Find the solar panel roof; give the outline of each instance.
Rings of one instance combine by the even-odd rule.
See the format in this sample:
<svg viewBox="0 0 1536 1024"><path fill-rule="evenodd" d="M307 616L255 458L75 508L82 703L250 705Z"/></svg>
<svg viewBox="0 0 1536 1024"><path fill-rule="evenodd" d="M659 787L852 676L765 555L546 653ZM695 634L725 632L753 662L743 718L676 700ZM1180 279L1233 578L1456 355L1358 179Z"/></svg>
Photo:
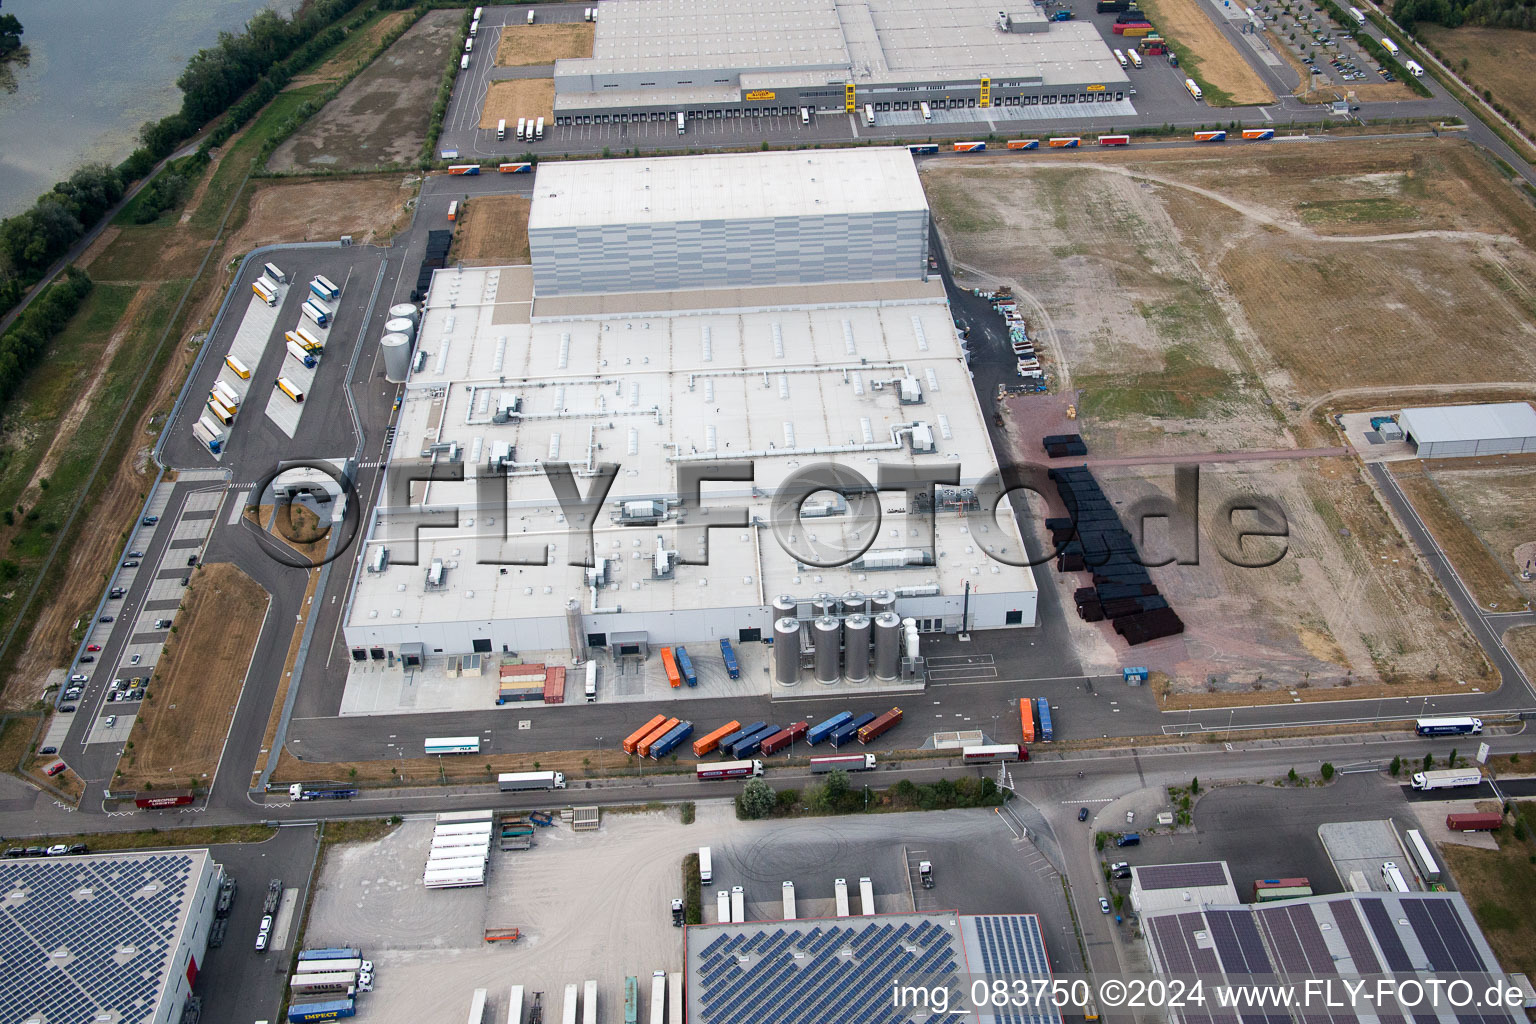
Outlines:
<svg viewBox="0 0 1536 1024"><path fill-rule="evenodd" d="M1154 865L1136 868L1136 875L1141 888L1145 890L1190 887L1210 887L1227 885L1227 875L1222 862L1198 862L1194 863L1167 865Z"/></svg>

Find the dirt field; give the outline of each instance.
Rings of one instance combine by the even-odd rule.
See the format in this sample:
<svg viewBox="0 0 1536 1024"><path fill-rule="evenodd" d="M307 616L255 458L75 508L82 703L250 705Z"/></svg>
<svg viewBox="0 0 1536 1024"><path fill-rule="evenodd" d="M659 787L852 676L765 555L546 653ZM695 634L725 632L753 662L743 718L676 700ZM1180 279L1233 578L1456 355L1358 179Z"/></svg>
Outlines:
<svg viewBox="0 0 1536 1024"><path fill-rule="evenodd" d="M244 222L230 237L229 252L243 252L260 245L305 240L333 240L350 233L357 244L387 244L392 235L408 223L407 203L414 198L421 179L390 174L341 180L324 178L311 181L265 181L254 184Z"/></svg>
<svg viewBox="0 0 1536 1024"><path fill-rule="evenodd" d="M541 24L531 25L510 23L501 32L495 62L499 66L523 66L552 65L557 59L592 57L595 25L586 23Z"/></svg>
<svg viewBox="0 0 1536 1024"><path fill-rule="evenodd" d="M356 170L407 164L417 158L423 146L437 80L459 41L460 11L440 10L427 13L369 67L350 82L319 114L274 150L267 167L282 173L316 168Z"/></svg>
<svg viewBox="0 0 1536 1024"><path fill-rule="evenodd" d="M1179 56L1186 67L1191 68L1209 85L1204 100L1209 106L1261 104L1273 103L1275 97L1244 58L1227 39L1204 9L1201 0L1143 0L1142 4L1160 33L1183 51Z"/></svg>
<svg viewBox="0 0 1536 1024"><path fill-rule="evenodd" d="M1536 626L1523 626L1508 630L1501 638L1518 663L1528 679L1536 679Z"/></svg>
<svg viewBox="0 0 1536 1024"><path fill-rule="evenodd" d="M518 118L545 116L547 125L552 124L554 87L552 79L517 79L490 82L479 127L483 129L495 129L500 118L509 120L509 136Z"/></svg>
<svg viewBox="0 0 1536 1024"><path fill-rule="evenodd" d="M1416 510L1429 522L1439 540L1444 534L1461 540L1448 547L1457 570L1486 609L1497 611L1513 611L1525 608L1536 594L1536 582L1520 580L1519 574L1536 556L1536 467L1458 467L1459 460L1440 460L1424 468L1423 481L1413 496ZM1412 475L1417 463L1394 465L1393 470L1400 482ZM1420 505L1421 494L1434 519Z"/></svg>
<svg viewBox="0 0 1536 1024"><path fill-rule="evenodd" d="M151 699L143 704L131 734L131 749L126 750L118 766L122 776L114 781L114 789L143 789L145 783L172 788L195 780L205 786L214 773L264 618L269 598L263 589L232 564L214 563L199 569L186 592L185 611L167 644L170 653L156 666Z"/></svg>
<svg viewBox="0 0 1536 1024"><path fill-rule="evenodd" d="M1307 696L1326 699L1319 690L1352 697L1458 688L1457 679L1473 688L1491 681L1482 655L1350 460L1332 459L1264 464L1207 464L1201 471L1202 534L1199 565L1152 568L1153 579L1186 624L1185 635L1134 648L1131 652L1102 625L1071 620L1076 648L1097 672L1113 672L1127 658L1169 674L1172 694L1217 694L1216 703L1277 690L1309 691ZM1284 559L1266 569L1236 566L1224 558L1208 521L1229 495L1259 494L1281 503L1289 532ZM1112 498L1126 505L1155 486L1172 493L1171 469L1104 468L1095 473ZM1048 573L1068 601L1081 576ZM1254 551L1271 543L1253 540Z"/></svg>
<svg viewBox="0 0 1536 1024"><path fill-rule="evenodd" d="M1420 29L1433 51L1481 93L1484 88L1492 92L1494 101L1499 103L1529 132L1536 129L1536 79L1531 72L1536 66L1536 34L1524 30L1466 26L1452 30L1424 23Z"/></svg>
<svg viewBox="0 0 1536 1024"><path fill-rule="evenodd" d="M527 227L531 200L518 196L477 197L460 212L457 222L451 260L463 260L467 265L526 264L530 257Z"/></svg>

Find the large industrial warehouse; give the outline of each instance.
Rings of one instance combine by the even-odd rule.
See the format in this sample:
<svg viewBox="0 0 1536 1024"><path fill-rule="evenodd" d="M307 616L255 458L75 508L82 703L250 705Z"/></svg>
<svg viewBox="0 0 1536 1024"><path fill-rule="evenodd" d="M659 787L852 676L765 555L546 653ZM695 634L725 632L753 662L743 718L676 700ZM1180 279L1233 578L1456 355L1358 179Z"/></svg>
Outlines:
<svg viewBox="0 0 1536 1024"><path fill-rule="evenodd" d="M793 113L803 107L808 115L862 112L867 104L880 124L919 124L927 118L964 121L1079 116L1081 103L1107 104L1094 115L1132 115L1130 80L1092 24L1048 21L1043 9L1032 2L1003 8L984 0L938 4L909 0L608 0L601 5L592 58L559 59L554 67L556 124Z"/></svg>
<svg viewBox="0 0 1536 1024"><path fill-rule="evenodd" d="M111 1021L123 1024L172 1024L179 1021L201 964L215 912L220 870L206 849L167 852L102 854L0 862L0 947L5 963L0 975L0 1019L7 1021Z"/></svg>
<svg viewBox="0 0 1536 1024"><path fill-rule="evenodd" d="M1399 422L1408 440L1421 458L1443 458L1525 453L1536 451L1536 410L1527 402L1511 402L1474 405L1407 408L1400 411Z"/></svg>
<svg viewBox="0 0 1536 1024"><path fill-rule="evenodd" d="M564 166L535 184L533 268L442 269L432 282L388 470L387 494L369 527L344 627L355 661L414 667L435 656L540 652L644 657L651 645L720 639L750 643L777 634L786 651L848 637L847 677L856 681L868 672L867 652L908 617L921 632L1034 626L1038 593L1008 506L986 515L969 488L995 471L996 460L941 282L922 280L926 214L911 157L902 149L833 152L689 157ZM681 226L692 210L671 194L684 184L721 211L742 212L709 228L736 241L696 270L675 251L692 242ZM590 492L604 463L617 464L616 476L591 524L595 564L586 568L585 523L562 512L543 464L569 464L578 493ZM798 508L774 503L786 480L820 466L833 466L848 497L820 489ZM599 279L615 290L650 282L671 290L580 293L591 246L576 235L589 230L616 241ZM930 516L926 492L909 506L904 488L858 494L879 480L883 469L947 476ZM849 242L828 262L806 256L834 244L835 224L863 235L866 221L886 224L872 254ZM581 172L612 177L612 195L574 204L566 191ZM650 237L633 242L636 182L652 184ZM679 472L703 467L705 477L701 512L681 506ZM770 204L757 195L762 168L772 168L784 188ZM809 184L843 177L874 184L856 195ZM736 261L760 268L757 287L744 286ZM668 268L647 279L644 263Z"/></svg>

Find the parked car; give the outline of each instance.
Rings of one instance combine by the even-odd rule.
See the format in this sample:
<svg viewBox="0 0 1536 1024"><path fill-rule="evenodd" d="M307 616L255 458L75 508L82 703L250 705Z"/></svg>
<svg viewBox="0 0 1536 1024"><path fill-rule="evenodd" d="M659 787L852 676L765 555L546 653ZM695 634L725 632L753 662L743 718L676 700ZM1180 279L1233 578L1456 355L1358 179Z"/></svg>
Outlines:
<svg viewBox="0 0 1536 1024"><path fill-rule="evenodd" d="M143 700L146 694L146 690L142 687L138 687L130 692L127 699L138 701Z"/></svg>
<svg viewBox="0 0 1536 1024"><path fill-rule="evenodd" d="M110 623L114 621L114 616L110 615L104 615L99 617L98 622L103 623Z"/></svg>
<svg viewBox="0 0 1536 1024"><path fill-rule="evenodd" d="M82 692L81 688L77 687L71 687L64 692L63 698L66 700L73 700L78 698Z"/></svg>
<svg viewBox="0 0 1536 1024"><path fill-rule="evenodd" d="M130 657L130 664L135 666L139 664L141 660L141 655L136 653Z"/></svg>
<svg viewBox="0 0 1536 1024"><path fill-rule="evenodd" d="M265 952L267 948L269 939L269 932L266 930L261 930L258 935L255 942L255 950L258 952Z"/></svg>
<svg viewBox="0 0 1536 1024"><path fill-rule="evenodd" d="M1099 899L1099 905L1102 913L1107 915L1112 912L1109 900L1105 897L1101 896Z"/></svg>
<svg viewBox="0 0 1536 1024"><path fill-rule="evenodd" d="M159 517L156 515L147 515L141 520L142 525L151 526L159 522Z"/></svg>
<svg viewBox="0 0 1536 1024"><path fill-rule="evenodd" d="M69 847L65 844L55 844L47 848L46 855L53 856L66 855L69 851Z"/></svg>
<svg viewBox="0 0 1536 1024"><path fill-rule="evenodd" d="M70 713L76 711L76 706L73 704L64 704L57 709L61 713Z"/></svg>
<svg viewBox="0 0 1536 1024"><path fill-rule="evenodd" d="M57 761L45 770L45 774L51 777L55 777L63 772L66 767L65 763L61 761Z"/></svg>
<svg viewBox="0 0 1536 1024"><path fill-rule="evenodd" d="M105 724L107 727L111 727L115 725L117 719L117 715L108 715L105 720Z"/></svg>
<svg viewBox="0 0 1536 1024"><path fill-rule="evenodd" d="M181 586L186 587L189 585L190 580L190 576L182 576L181 579Z"/></svg>
<svg viewBox="0 0 1536 1024"><path fill-rule="evenodd" d="M135 559L129 559L121 562L121 567L126 568L131 568L138 567L140 563Z"/></svg>
<svg viewBox="0 0 1536 1024"><path fill-rule="evenodd" d="M83 683L87 681L87 677L84 674L76 673L70 676L70 681L72 682Z"/></svg>
<svg viewBox="0 0 1536 1024"><path fill-rule="evenodd" d="M83 655L78 659L78 663L85 664L92 663L97 659L92 655Z"/></svg>
<svg viewBox="0 0 1536 1024"><path fill-rule="evenodd" d="M39 857L45 854L45 848L40 846L33 846L26 848L25 855L31 857Z"/></svg>
<svg viewBox="0 0 1536 1024"><path fill-rule="evenodd" d="M190 567L196 567L198 560L198 556L195 554L188 556L186 564Z"/></svg>
<svg viewBox="0 0 1536 1024"><path fill-rule="evenodd" d="M50 745L42 747L38 750L38 755L45 755L56 754L58 750L57 746Z"/></svg>
<svg viewBox="0 0 1536 1024"><path fill-rule="evenodd" d="M90 652L98 652L102 649L100 645L94 643L87 646L86 650Z"/></svg>
<svg viewBox="0 0 1536 1024"><path fill-rule="evenodd" d="M155 621L155 628L160 629L164 629L169 628L172 624L172 620L167 618L160 618Z"/></svg>
<svg viewBox="0 0 1536 1024"><path fill-rule="evenodd" d="M1086 807L1081 807L1078 816L1078 822L1083 822L1087 820L1089 816L1089 809Z"/></svg>
<svg viewBox="0 0 1536 1024"><path fill-rule="evenodd" d="M13 847L6 850L4 855L8 858L17 858L25 856L26 852L25 848L19 847Z"/></svg>
<svg viewBox="0 0 1536 1024"><path fill-rule="evenodd" d="M79 843L71 845L69 851L72 854L84 854L89 853L89 848L87 844L83 843Z"/></svg>
<svg viewBox="0 0 1536 1024"><path fill-rule="evenodd" d="M109 597L113 599L119 599L123 597L125 593L124 589L120 587L114 587L109 592ZM100 621L110 621L110 619L103 619Z"/></svg>
<svg viewBox="0 0 1536 1024"><path fill-rule="evenodd" d="M108 694L108 702L115 702L121 700L124 694L120 691L110 691Z"/></svg>

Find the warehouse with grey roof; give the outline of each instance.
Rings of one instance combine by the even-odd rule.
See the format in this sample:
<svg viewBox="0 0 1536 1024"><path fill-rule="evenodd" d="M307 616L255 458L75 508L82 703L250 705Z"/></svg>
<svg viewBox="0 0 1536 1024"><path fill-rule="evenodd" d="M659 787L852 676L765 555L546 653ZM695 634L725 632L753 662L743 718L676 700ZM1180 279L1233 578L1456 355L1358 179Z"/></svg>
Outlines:
<svg viewBox="0 0 1536 1024"><path fill-rule="evenodd" d="M0 1020L11 1022L113 1021L122 1024L170 1024L179 1020L202 963L214 914L221 871L207 850L179 850L148 853L115 853L0 862Z"/></svg>
<svg viewBox="0 0 1536 1024"><path fill-rule="evenodd" d="M554 114L557 124L733 117L806 111L806 116L870 111L878 124L919 124L928 119L973 121L1082 116L1081 104L1095 103L1094 116L1132 115L1130 79L1092 24L1051 21L1034 2L1000 6L988 0L963 0L937 5L921 0L610 0L600 5L592 57L556 61Z"/></svg>
<svg viewBox="0 0 1536 1024"><path fill-rule="evenodd" d="M1536 452L1536 410L1527 402L1511 402L1472 405L1405 408L1400 412L1399 425L1421 458L1465 457Z"/></svg>

